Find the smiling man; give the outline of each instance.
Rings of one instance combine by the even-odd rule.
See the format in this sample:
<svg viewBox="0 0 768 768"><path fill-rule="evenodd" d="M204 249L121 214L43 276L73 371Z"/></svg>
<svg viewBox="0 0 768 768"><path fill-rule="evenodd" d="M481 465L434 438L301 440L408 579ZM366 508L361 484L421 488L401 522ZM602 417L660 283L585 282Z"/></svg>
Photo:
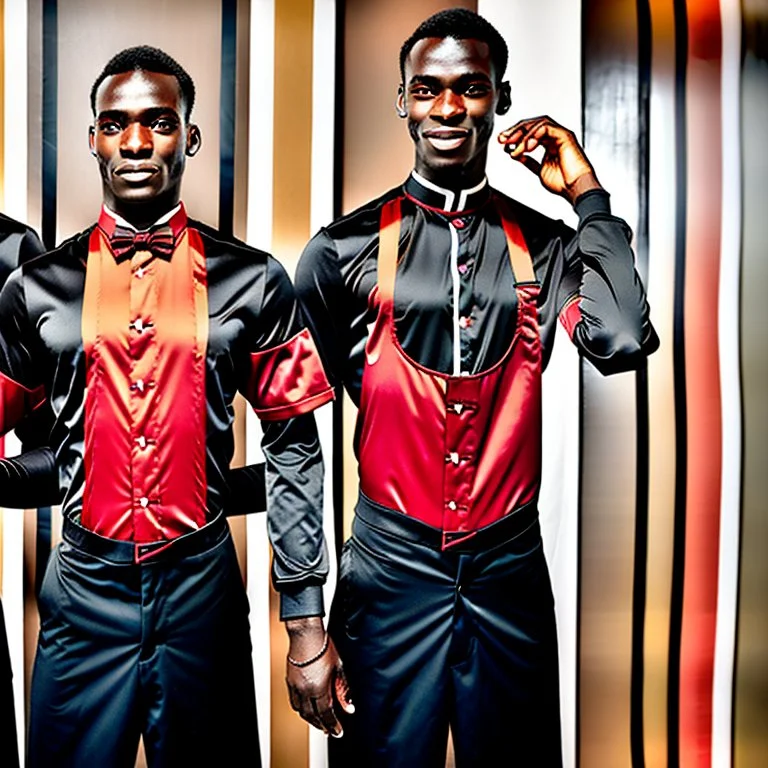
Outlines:
<svg viewBox="0 0 768 768"><path fill-rule="evenodd" d="M331 612L330 633L345 665L356 713L342 716L344 738L330 742L332 766L444 768L450 726L458 768L510 765L548 767L561 765L557 646L552 593L542 547L537 508L541 471L541 372L551 352L557 320L562 321L581 354L605 374L640 367L657 344L642 286L635 270L627 224L611 215L608 196L573 133L546 117L522 120L497 136L512 158L537 174L545 188L571 202L580 220L575 231L490 188L484 172L495 119L510 108L506 44L491 24L472 12L457 8L428 18L401 47L401 82L396 105L414 143L415 167L405 183L321 230L308 244L297 269L296 287L334 384L343 384L359 409L355 437L360 490L352 532L342 552L339 585ZM322 657L316 664L314 683L328 689L334 671ZM298 710L310 716L308 702L294 699ZM530 156L540 146L541 162Z"/></svg>
<svg viewBox="0 0 768 768"><path fill-rule="evenodd" d="M269 526L274 550L273 579L281 595L281 614L292 634L289 654L300 663L306 657L301 622L323 615L321 587L328 570L322 531L322 461L312 410L333 397L308 331L303 326L291 283L276 260L188 219L179 197L186 159L201 150L201 133L190 120L195 94L191 78L177 62L158 49L141 46L116 54L96 80L91 95L94 118L88 137L101 172L104 202L97 224L11 273L0 297L0 428L6 432L46 399L54 414L51 444L64 491L62 541L51 555L39 599L41 626L32 682L28 766L133 766L139 736L143 736L149 766L259 765L247 600L223 508L230 492L226 474L233 452L233 397L242 391L262 421L269 488ZM329 731L340 730L332 710L320 707L318 724Z"/></svg>

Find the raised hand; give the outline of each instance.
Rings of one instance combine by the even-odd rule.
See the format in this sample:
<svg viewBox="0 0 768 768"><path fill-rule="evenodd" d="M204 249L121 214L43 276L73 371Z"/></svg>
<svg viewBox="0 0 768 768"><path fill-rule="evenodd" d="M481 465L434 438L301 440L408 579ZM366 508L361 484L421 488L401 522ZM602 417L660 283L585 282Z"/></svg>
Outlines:
<svg viewBox="0 0 768 768"><path fill-rule="evenodd" d="M563 196L572 204L580 194L589 190L601 188L592 166L572 131L560 125L546 115L520 121L498 135L498 139L510 157L521 163L538 176L543 186L550 192ZM540 162L530 155L540 146L544 148L544 154Z"/></svg>

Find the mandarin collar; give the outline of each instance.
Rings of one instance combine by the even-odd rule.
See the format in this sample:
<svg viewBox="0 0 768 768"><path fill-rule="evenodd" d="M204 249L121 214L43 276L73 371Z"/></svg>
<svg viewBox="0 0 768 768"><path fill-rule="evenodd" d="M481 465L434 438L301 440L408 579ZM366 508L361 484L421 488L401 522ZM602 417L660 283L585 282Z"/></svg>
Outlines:
<svg viewBox="0 0 768 768"><path fill-rule="evenodd" d="M413 170L404 185L405 196L420 205L447 214L465 213L478 209L489 199L490 190L486 177L477 186L467 189L450 190L439 186L429 181Z"/></svg>

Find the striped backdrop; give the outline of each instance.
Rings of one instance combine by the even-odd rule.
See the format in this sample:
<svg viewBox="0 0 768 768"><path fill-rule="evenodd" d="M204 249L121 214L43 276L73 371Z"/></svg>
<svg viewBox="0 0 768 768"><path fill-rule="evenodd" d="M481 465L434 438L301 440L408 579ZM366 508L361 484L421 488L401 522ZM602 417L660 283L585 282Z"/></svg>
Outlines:
<svg viewBox="0 0 768 768"><path fill-rule="evenodd" d="M183 195L191 214L274 253L292 273L304 242L323 224L400 182L409 171L413 154L406 132L394 113L398 47L420 20L439 8L460 4L478 10L496 24L509 43L513 107L500 129L522 117L546 113L579 133L617 212L633 226L638 269L646 284L661 347L642 372L603 379L579 359L563 335L545 375L544 472L541 511L559 618L565 763L570 768L662 766L761 768L768 764L768 368L768 215L768 152L768 0L462 0L165 0L100 0L3 0L0 13L0 189L3 211L34 226L50 246L94 221L100 199L98 174L87 149L88 91L101 66L117 49L144 42L165 48L188 68L200 92L194 117L203 132L203 151L189 164ZM268 578L270 553L262 514L231 521L251 602L260 735L266 766L321 768L326 765L324 737L308 729L289 708L283 682L286 641ZM37 629L35 590L61 522L57 509L0 511L0 584L15 674L17 730L22 735ZM346 400L317 412L327 467L326 530L333 554L348 533L357 471L349 449L355 409ZM553 216L574 223L572 211L493 146L488 173L494 185ZM260 460L258 423L238 401L236 464ZM12 434L5 451L19 450Z"/></svg>

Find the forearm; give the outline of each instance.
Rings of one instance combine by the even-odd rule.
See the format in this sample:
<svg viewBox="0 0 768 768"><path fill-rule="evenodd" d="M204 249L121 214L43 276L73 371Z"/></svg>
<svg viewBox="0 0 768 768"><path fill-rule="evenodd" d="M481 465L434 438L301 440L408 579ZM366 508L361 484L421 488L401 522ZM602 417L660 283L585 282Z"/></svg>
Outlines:
<svg viewBox="0 0 768 768"><path fill-rule="evenodd" d="M592 361L601 372L608 374L635 368L658 346L658 340L650 322L648 305L642 284L635 268L634 255L630 246L631 233L625 222L611 215L607 192L591 192L578 199L576 207L580 221L575 243L582 266L581 285L576 309L577 319L572 328L573 339L585 356Z"/></svg>
<svg viewBox="0 0 768 768"><path fill-rule="evenodd" d="M323 495L323 464L319 441L313 415L309 413L280 422L264 422L263 448L266 458L266 484L268 503L268 530L273 549L273 582L281 597L281 620L324 615L322 587L327 578L329 566L322 525Z"/></svg>

